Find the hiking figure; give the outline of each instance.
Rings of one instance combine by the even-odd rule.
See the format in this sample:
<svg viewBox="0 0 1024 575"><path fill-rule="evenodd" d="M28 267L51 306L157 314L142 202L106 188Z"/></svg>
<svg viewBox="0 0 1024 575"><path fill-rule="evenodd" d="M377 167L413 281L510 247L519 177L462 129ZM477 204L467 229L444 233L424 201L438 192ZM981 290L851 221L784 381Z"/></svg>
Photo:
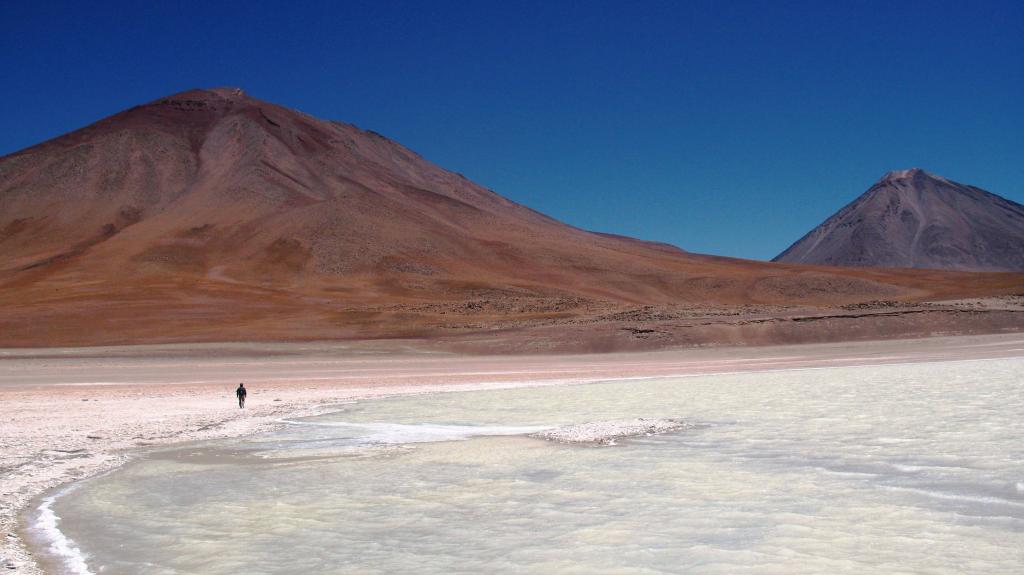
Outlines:
<svg viewBox="0 0 1024 575"><path fill-rule="evenodd" d="M239 408L244 408L245 398L246 400L247 391L244 387L244 383L240 383L238 388L236 390L236 395L238 400Z"/></svg>

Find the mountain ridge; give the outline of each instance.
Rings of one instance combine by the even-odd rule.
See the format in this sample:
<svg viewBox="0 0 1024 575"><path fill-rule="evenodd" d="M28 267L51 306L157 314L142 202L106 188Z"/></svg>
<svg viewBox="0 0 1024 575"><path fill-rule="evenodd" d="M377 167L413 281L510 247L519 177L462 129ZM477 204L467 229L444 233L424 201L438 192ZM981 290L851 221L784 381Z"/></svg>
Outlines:
<svg viewBox="0 0 1024 575"><path fill-rule="evenodd" d="M776 313L771 306L831 306L878 300L921 301L926 299L1014 294L1021 282L1005 275L957 274L795 266L688 253L674 246L581 229L558 221L441 168L385 136L341 122L324 120L228 88L186 91L131 108L64 135L0 158L0 345L116 342L427 337L521 329L564 323L577 326L565 345L586 347L593 337L585 326L598 321L613 349L623 337L637 345L654 345L642 331L618 333L612 325L669 314L627 311L648 306L688 306L703 309L745 309L744 314ZM723 341L747 341L752 328L736 323ZM698 324L699 332L719 330L714 319ZM699 344L704 335L683 338Z"/></svg>

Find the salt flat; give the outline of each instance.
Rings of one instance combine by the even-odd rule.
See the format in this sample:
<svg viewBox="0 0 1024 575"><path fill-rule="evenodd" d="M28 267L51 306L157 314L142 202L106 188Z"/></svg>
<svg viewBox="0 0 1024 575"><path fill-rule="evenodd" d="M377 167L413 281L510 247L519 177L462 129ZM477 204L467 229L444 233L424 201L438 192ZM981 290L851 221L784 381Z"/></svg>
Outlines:
<svg viewBox="0 0 1024 575"><path fill-rule="evenodd" d="M0 351L0 392L6 412L0 435L3 479L2 516L4 531L13 532L19 510L49 488L117 466L133 451L188 440L238 436L281 427L280 418L328 412L332 404L354 398L432 391L512 387L607 380L842 366L930 362L947 360L1019 357L1024 353L1024 340L1018 335L1007 335L763 348L723 348L606 355L470 357L418 352L402 342L348 345L323 344L160 346ZM37 572L20 539L4 538L4 559L27 573ZM238 381L244 381L251 390L247 410L237 410L231 394Z"/></svg>

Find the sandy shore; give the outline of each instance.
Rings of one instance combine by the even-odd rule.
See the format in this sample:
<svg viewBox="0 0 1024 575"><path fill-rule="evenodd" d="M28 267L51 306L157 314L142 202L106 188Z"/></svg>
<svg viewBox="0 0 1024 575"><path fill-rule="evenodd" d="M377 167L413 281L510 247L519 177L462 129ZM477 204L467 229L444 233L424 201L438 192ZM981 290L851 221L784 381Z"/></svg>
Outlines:
<svg viewBox="0 0 1024 575"><path fill-rule="evenodd" d="M839 366L1024 356L1024 334L748 348L720 348L593 355L502 356L460 356L419 351L407 342L324 344L205 344L63 349L0 349L0 397L4 410L0 433L0 529L3 533L0 562L9 573L42 573L19 534L19 519L32 500L53 487L115 468L133 453L151 446L256 433L276 427L278 419L323 413L338 401L398 394L486 388L577 383L619 378L639 378ZM234 401L233 390L241 380L250 389L247 407L240 411Z"/></svg>

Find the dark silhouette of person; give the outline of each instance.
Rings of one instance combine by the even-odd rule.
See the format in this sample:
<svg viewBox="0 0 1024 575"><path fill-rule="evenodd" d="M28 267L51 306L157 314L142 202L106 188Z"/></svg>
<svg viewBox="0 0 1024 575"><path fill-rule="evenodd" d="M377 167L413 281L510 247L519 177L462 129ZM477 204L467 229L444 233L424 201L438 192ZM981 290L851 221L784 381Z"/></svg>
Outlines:
<svg viewBox="0 0 1024 575"><path fill-rule="evenodd" d="M239 408L244 408L245 401L247 393L247 391L244 387L244 383L240 383L238 388L236 390L236 395L238 400Z"/></svg>

